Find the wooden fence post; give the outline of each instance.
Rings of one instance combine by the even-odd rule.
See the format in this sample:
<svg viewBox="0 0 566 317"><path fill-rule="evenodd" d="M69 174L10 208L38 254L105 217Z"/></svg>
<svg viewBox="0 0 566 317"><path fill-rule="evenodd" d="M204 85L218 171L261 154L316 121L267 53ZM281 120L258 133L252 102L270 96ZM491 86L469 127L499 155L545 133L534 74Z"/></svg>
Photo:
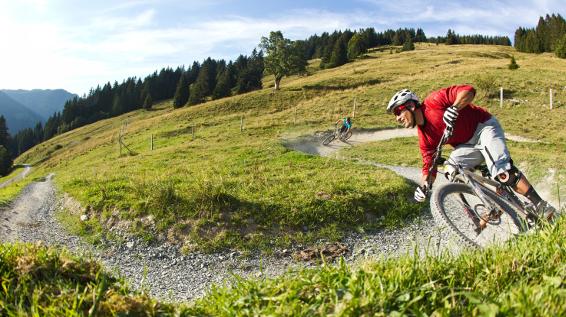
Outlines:
<svg viewBox="0 0 566 317"><path fill-rule="evenodd" d="M241 118L240 131L243 132L244 119L242 115Z"/></svg>
<svg viewBox="0 0 566 317"><path fill-rule="evenodd" d="M556 184L556 191L558 195L558 211L560 211L560 208L563 206L560 206L560 173L559 175L557 171Z"/></svg>
<svg viewBox="0 0 566 317"><path fill-rule="evenodd" d="M192 139L194 140L195 138L194 125L192 125L191 128Z"/></svg>
<svg viewBox="0 0 566 317"><path fill-rule="evenodd" d="M550 99L550 110L554 109L553 108L553 92L552 88L550 88L549 93L550 97L549 95Z"/></svg>
<svg viewBox="0 0 566 317"><path fill-rule="evenodd" d="M354 98L354 105L352 114L352 118L355 118L356 108L356 98Z"/></svg>
<svg viewBox="0 0 566 317"><path fill-rule="evenodd" d="M502 108L503 104L503 87L500 87L500 108Z"/></svg>
<svg viewBox="0 0 566 317"><path fill-rule="evenodd" d="M153 134L151 134L150 145L150 150L153 151L154 147L154 141Z"/></svg>

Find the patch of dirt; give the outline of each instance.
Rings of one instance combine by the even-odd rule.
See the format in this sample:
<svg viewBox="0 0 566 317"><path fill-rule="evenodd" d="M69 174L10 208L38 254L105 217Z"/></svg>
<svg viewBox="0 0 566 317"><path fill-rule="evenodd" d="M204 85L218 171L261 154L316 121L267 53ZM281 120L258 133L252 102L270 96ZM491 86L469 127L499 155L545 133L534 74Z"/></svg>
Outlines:
<svg viewBox="0 0 566 317"><path fill-rule="evenodd" d="M386 140L394 138L407 137L412 137L417 136L417 129L396 129L370 130L352 129L352 137L346 141L335 140L326 146L322 145L323 138L331 132L324 132L318 133L313 136L307 136L283 141L284 146L291 149L305 153L314 155L318 155L326 157L330 156L339 150L346 147L352 147L361 144L371 142Z"/></svg>
<svg viewBox="0 0 566 317"><path fill-rule="evenodd" d="M293 256L294 259L300 261L328 260L334 261L333 260L339 257L344 256L350 252L349 248L346 245L339 242L333 243L328 243L322 246L316 247L311 247L300 250L294 253Z"/></svg>

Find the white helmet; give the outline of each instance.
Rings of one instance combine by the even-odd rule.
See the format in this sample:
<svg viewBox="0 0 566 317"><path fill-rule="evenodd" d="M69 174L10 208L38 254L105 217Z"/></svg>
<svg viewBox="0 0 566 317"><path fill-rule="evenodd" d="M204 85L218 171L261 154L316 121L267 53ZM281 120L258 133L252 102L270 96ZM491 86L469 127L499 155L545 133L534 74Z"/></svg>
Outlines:
<svg viewBox="0 0 566 317"><path fill-rule="evenodd" d="M418 105L419 101L419 100L416 94L408 89L404 89L399 91L393 96L389 102L387 107L387 111L390 112L397 107L406 103L407 101L412 100L416 102Z"/></svg>

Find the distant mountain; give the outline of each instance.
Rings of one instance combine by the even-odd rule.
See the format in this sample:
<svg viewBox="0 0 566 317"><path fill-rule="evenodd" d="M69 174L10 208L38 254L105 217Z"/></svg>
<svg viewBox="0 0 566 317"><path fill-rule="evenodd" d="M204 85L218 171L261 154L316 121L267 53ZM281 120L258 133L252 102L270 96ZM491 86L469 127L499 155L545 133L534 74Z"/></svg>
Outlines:
<svg viewBox="0 0 566 317"><path fill-rule="evenodd" d="M35 89L31 90L0 90L6 94L11 98L41 116L44 122L54 113L62 110L66 101L77 96L62 89L48 90Z"/></svg>
<svg viewBox="0 0 566 317"><path fill-rule="evenodd" d="M0 115L3 115L5 117L10 134L13 135L19 131L25 128L30 128L35 126L38 122L43 121L42 117L38 114L27 108L27 107L16 101L6 94L0 91Z"/></svg>

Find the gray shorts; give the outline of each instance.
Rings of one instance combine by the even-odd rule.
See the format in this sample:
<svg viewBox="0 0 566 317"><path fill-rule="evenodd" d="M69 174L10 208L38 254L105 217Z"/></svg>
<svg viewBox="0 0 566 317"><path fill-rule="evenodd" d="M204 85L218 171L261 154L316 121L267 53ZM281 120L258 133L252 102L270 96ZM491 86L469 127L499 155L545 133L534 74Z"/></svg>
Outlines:
<svg viewBox="0 0 566 317"><path fill-rule="evenodd" d="M449 158L450 160L462 165L465 168L473 168L482 163L485 162L493 178L511 168L511 157L506 145L504 131L496 118L492 116L488 121L479 124L471 139L465 143L455 147ZM487 150L491 156L488 155Z"/></svg>

